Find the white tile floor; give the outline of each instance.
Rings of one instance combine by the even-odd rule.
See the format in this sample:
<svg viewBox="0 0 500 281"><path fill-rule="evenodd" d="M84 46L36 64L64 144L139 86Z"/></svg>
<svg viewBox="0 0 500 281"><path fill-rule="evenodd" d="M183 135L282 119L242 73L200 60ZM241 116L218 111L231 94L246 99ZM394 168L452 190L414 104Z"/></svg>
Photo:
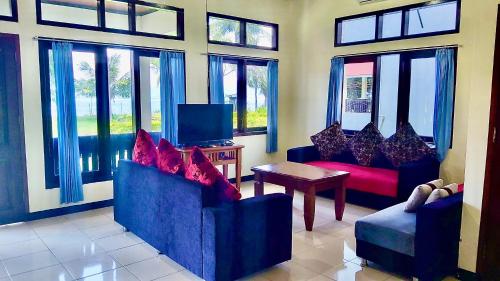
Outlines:
<svg viewBox="0 0 500 281"><path fill-rule="evenodd" d="M113 212L112 207L36 221L5 226L0 227L0 281L17 281L21 280L46 281L89 280L95 281L118 280L150 280L173 281L201 280L165 256L157 254L156 250L131 233L124 233L121 227L113 221ZM293 233L293 259L289 261L249 277L244 280L268 281L295 280L328 281L335 280L404 280L403 278L377 269L373 266L366 268L359 267L360 261L355 254L354 223L357 219L375 211L347 204L343 222L334 221L334 204L332 200L318 198L316 202L316 218L313 232L305 232L302 209L303 195L296 191L294 200ZM245 183L242 188L243 197L253 197L253 183ZM266 184L265 193L284 192L283 188Z"/></svg>

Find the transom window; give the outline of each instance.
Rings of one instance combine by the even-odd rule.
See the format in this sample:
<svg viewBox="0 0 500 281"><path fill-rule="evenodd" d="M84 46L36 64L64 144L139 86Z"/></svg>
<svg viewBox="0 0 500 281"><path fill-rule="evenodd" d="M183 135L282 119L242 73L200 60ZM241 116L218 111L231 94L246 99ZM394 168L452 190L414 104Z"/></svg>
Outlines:
<svg viewBox="0 0 500 281"><path fill-rule="evenodd" d="M0 20L9 21L16 21L18 20L17 1L15 0L0 0Z"/></svg>
<svg viewBox="0 0 500 281"><path fill-rule="evenodd" d="M251 60L235 58L224 58L223 67L224 100L226 104L232 104L234 112L233 115L233 128L235 128L235 135L266 133L267 129L267 103L266 103L268 88L268 84L267 61L259 60Z"/></svg>
<svg viewBox="0 0 500 281"><path fill-rule="evenodd" d="M134 1L122 0L37 0L37 23L42 24L67 27L128 34L183 40L184 38L184 10L179 8L157 3L157 1L144 1L138 0Z"/></svg>
<svg viewBox="0 0 500 281"><path fill-rule="evenodd" d="M258 21L213 13L208 13L208 33L209 43L235 46L251 48L255 48L273 50L278 50L278 25L271 23Z"/></svg>
<svg viewBox="0 0 500 281"><path fill-rule="evenodd" d="M375 122L384 137L388 137L395 133L398 124L408 122L412 125L416 132L428 142L433 142L433 136L436 78L436 50L422 50L397 53L373 54L375 55L346 57L344 61L344 76L342 102L342 128L346 133L351 134L361 129L370 122Z"/></svg>
<svg viewBox="0 0 500 281"><path fill-rule="evenodd" d="M336 31L335 46L341 46L363 44L378 42L404 39L455 33L459 33L460 17L460 0L444 0L437 3L433 1L391 9L339 18L335 20Z"/></svg>

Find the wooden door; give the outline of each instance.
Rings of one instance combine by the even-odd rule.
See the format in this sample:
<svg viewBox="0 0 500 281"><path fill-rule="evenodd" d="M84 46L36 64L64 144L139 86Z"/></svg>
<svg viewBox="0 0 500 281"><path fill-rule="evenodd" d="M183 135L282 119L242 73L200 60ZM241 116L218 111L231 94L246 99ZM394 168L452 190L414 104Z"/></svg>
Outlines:
<svg viewBox="0 0 500 281"><path fill-rule="evenodd" d="M17 35L12 35L0 34L0 225L24 220L27 212L26 193L26 174L23 121L21 87L19 45L19 39Z"/></svg>

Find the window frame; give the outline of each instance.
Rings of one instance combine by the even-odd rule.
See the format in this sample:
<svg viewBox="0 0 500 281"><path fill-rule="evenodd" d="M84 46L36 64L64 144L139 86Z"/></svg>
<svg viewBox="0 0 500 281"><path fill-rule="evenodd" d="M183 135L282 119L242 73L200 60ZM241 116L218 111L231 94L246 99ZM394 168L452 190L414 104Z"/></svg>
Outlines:
<svg viewBox="0 0 500 281"><path fill-rule="evenodd" d="M240 136L245 136L267 134L267 126L263 127L258 127L248 128L247 125L247 68L248 65L259 66L267 66L269 60L249 58L241 58L237 57L225 56L223 59L223 63L237 64L237 111L237 127L233 129L233 136L237 137ZM210 104L210 83L208 83L208 98ZM210 73L210 67L208 71Z"/></svg>
<svg viewBox="0 0 500 281"><path fill-rule="evenodd" d="M373 76L371 121L378 128L378 117L380 95L379 97L380 81L379 77L381 62L381 57L387 55L400 55L399 70L398 96L397 107L397 124L405 123L409 123L409 117L411 78L411 60L414 59L435 57L436 52L438 48L433 49L411 50L383 52L366 55L360 55L346 56L344 59L344 65L352 63L374 62L374 69ZM453 95L452 123L454 119L456 91L456 87L457 79L456 80L457 67L458 47L453 47L454 51L455 77ZM351 130L342 129L347 136L352 136L359 131ZM424 141L431 144L434 143L433 137L421 136ZM341 105L343 109L344 97L342 95ZM341 117L340 123L342 124L343 113ZM453 133L454 128L452 128L452 137ZM343 91L345 86L343 82Z"/></svg>
<svg viewBox="0 0 500 281"><path fill-rule="evenodd" d="M450 34L455 34L460 32L461 12L461 4L462 0L441 0L437 3L431 1L398 7L382 10L336 18L334 26L334 46L337 47L359 45L383 42L418 38L436 36ZM456 21L455 28L451 30L414 34L408 34L409 16L409 12L413 9L442 4L456 2L457 4ZM365 40L346 43L341 43L342 29L342 21L351 20L371 16L376 16L375 27L375 39ZM383 14L398 12L402 11L401 28L401 32L399 36L386 38L382 38L383 18Z"/></svg>
<svg viewBox="0 0 500 281"><path fill-rule="evenodd" d="M149 49L124 45L104 44L100 44L80 42L73 43L73 51L90 51L95 53L96 61L96 103L98 134L98 150L100 171L96 171L82 172L82 180L83 184L99 182L112 180L114 167L110 164L113 156L110 124L111 120L110 116L111 108L109 100L108 65L107 48L131 50L131 67L132 91L131 95L133 138L135 141L135 134L141 127L141 115L140 92L141 87L139 57L144 56L160 58L160 50ZM52 123L49 60L49 52L52 48L52 41L44 41L39 41L40 82L41 87L42 121L44 150L45 178L46 189L59 188L59 177L56 173L55 161L58 156L54 150ZM153 137L158 141L159 133L154 133ZM133 141L131 144L133 148Z"/></svg>
<svg viewBox="0 0 500 281"><path fill-rule="evenodd" d="M112 0L118 2L128 3L128 15L129 29L125 30L106 27L106 0L97 0L97 8L98 26L93 26L80 24L60 22L51 20L44 20L42 16L42 0L36 0L36 10L37 24L42 25L71 28L122 34L167 39L185 41L184 13L184 9L182 8L139 0L132 1L126 0ZM136 5L146 6L175 11L177 14L177 36L159 34L136 31Z"/></svg>
<svg viewBox="0 0 500 281"><path fill-rule="evenodd" d="M7 21L14 22L18 22L18 13L17 0L10 0L12 12L12 15L10 16L0 15L0 21Z"/></svg>
<svg viewBox="0 0 500 281"><path fill-rule="evenodd" d="M207 15L207 39L209 44L213 44L230 46L246 48L267 50L274 51L279 51L279 24L238 17L216 13L208 12ZM210 17L225 19L229 20L238 21L240 25L240 34L239 38L240 43L234 43L222 41L212 40L210 38ZM273 29L273 37L272 39L273 43L273 47L267 47L249 44L247 44L247 36L246 27L247 23L255 24L270 27Z"/></svg>

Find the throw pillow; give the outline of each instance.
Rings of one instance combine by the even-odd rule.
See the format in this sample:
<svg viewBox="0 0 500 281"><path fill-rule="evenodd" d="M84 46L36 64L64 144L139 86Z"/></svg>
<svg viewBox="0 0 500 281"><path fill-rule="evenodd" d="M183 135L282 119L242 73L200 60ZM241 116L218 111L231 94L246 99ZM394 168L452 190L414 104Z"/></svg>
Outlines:
<svg viewBox="0 0 500 281"><path fill-rule="evenodd" d="M430 195L425 202L425 204L428 204L434 202L452 195L458 192L458 184L454 183L453 183L442 188L434 190Z"/></svg>
<svg viewBox="0 0 500 281"><path fill-rule="evenodd" d="M196 181L206 186L213 186L215 183L220 173L217 168L213 166L211 162L198 147L194 147L186 170L185 177L190 180Z"/></svg>
<svg viewBox="0 0 500 281"><path fill-rule="evenodd" d="M444 184L442 179L439 179L432 181L425 184L421 184L415 188L407 201L404 211L407 212L415 212L420 206L424 205L426 201L434 190L442 188Z"/></svg>
<svg viewBox="0 0 500 281"><path fill-rule="evenodd" d="M229 202L237 201L241 199L241 194L237 188L232 184L221 174L220 173L214 185L214 186L216 197L218 203Z"/></svg>
<svg viewBox="0 0 500 281"><path fill-rule="evenodd" d="M384 138L376 127L373 123L368 123L361 131L356 134L349 140L348 144L354 155L359 164L363 166L370 166L379 149L380 144L383 142Z"/></svg>
<svg viewBox="0 0 500 281"><path fill-rule="evenodd" d="M434 152L421 138L414 130L408 122L407 124L400 126L397 130L395 134L384 141L381 146L382 151L393 164L396 167L409 162L417 161L429 156L434 156Z"/></svg>
<svg viewBox="0 0 500 281"><path fill-rule="evenodd" d="M347 139L343 132L340 124L337 122L331 126L317 134L310 137L311 140L319 152L321 159L326 161L331 160L333 156L339 154L346 149Z"/></svg>
<svg viewBox="0 0 500 281"><path fill-rule="evenodd" d="M137 135L136 141L133 152L132 161L145 166L154 166L157 164L158 152L153 140L150 134L145 131L141 129Z"/></svg>
<svg viewBox="0 0 500 281"><path fill-rule="evenodd" d="M184 176L185 172L185 165L180 152L176 150L174 146L171 143L164 139L161 139L158 148L158 157L157 166L160 171L168 173L173 174Z"/></svg>

